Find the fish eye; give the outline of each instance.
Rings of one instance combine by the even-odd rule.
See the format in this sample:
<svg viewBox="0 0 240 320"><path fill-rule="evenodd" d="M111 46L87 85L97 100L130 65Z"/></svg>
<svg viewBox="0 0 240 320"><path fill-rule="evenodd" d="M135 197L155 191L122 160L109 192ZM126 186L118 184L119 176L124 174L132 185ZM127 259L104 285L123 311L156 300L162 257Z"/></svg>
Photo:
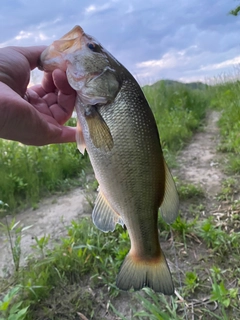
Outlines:
<svg viewBox="0 0 240 320"><path fill-rule="evenodd" d="M96 52L97 50L96 49L96 45L95 45L92 43L88 43L87 46L91 51Z"/></svg>

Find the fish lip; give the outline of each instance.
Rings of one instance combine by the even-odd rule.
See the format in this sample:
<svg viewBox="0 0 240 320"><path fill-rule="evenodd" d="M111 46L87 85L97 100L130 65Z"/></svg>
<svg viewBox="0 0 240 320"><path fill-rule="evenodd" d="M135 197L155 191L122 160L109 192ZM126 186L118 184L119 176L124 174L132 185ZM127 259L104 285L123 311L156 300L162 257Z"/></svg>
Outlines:
<svg viewBox="0 0 240 320"><path fill-rule="evenodd" d="M37 66L39 70L44 71L44 69L41 59L41 57L39 57L37 61Z"/></svg>

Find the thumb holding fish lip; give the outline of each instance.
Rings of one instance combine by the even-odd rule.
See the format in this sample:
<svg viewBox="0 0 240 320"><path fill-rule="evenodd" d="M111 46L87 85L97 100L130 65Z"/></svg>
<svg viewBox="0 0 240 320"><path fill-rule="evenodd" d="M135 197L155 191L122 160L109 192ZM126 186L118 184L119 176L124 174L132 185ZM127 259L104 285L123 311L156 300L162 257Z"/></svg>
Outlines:
<svg viewBox="0 0 240 320"><path fill-rule="evenodd" d="M7 47L0 48L0 81L8 86L16 92L23 97L29 83L30 75L30 71L36 68L39 57L41 53L47 46L33 46L27 47L9 46Z"/></svg>
<svg viewBox="0 0 240 320"><path fill-rule="evenodd" d="M29 66L31 70L35 69L38 65L39 58L41 54L47 47L48 46L42 45L41 46L37 46L19 47L17 46L10 48L14 50L23 56L28 60Z"/></svg>

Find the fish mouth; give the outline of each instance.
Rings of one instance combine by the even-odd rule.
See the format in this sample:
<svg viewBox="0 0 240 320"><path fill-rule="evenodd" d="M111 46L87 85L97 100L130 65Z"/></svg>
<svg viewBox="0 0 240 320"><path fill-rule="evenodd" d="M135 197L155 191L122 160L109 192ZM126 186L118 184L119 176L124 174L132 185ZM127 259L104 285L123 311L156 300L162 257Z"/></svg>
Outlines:
<svg viewBox="0 0 240 320"><path fill-rule="evenodd" d="M81 38L84 34L84 32L82 28L80 26L76 25L76 26L62 37L61 36L60 40L72 40L77 38Z"/></svg>
<svg viewBox="0 0 240 320"><path fill-rule="evenodd" d="M49 72L53 71L56 67L66 71L66 63L65 59L66 55L71 54L77 51L81 50L81 49L85 42L84 39L85 34L83 30L80 26L75 26L74 28L58 40L55 41L48 47L43 51L38 61L38 66L39 70Z"/></svg>
<svg viewBox="0 0 240 320"><path fill-rule="evenodd" d="M37 62L37 66L39 70L44 71L43 63L42 62L41 57L39 57Z"/></svg>
<svg viewBox="0 0 240 320"><path fill-rule="evenodd" d="M58 40L54 41L52 45L48 49L51 50L53 54L57 55L57 53L62 54L69 54L81 49L84 43L84 38L85 34L83 30L80 26L75 26L75 27Z"/></svg>

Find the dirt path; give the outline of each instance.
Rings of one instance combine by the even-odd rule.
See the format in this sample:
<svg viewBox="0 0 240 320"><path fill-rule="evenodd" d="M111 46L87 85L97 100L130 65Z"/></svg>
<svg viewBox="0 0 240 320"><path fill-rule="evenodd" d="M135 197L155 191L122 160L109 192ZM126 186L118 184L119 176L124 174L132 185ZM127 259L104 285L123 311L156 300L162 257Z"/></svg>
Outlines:
<svg viewBox="0 0 240 320"><path fill-rule="evenodd" d="M207 198L211 199L221 190L221 182L225 177L225 176L219 167L219 156L216 151L217 146L220 141L219 130L217 126L217 122L220 116L220 112L213 111L208 114L203 130L195 134L191 141L180 154L177 160L179 168L172 173L176 174L181 179L202 187L206 194Z"/></svg>
<svg viewBox="0 0 240 320"><path fill-rule="evenodd" d="M16 215L16 222L20 220L20 225L25 227L30 226L32 227L23 233L21 242L22 258L21 262L24 263L25 258L32 252L31 245L36 244L34 237L42 238L45 235L50 235L52 242L58 239L66 234L66 230L65 226L70 224L71 220L91 214L91 208L86 199L84 192L80 187L64 195L58 196L54 196L41 200L37 210L29 209ZM0 276L4 276L5 271L3 270L7 269L7 273L11 272L13 267L12 256L9 244L6 240L6 235L0 233ZM13 216L8 216L8 222L12 220ZM6 223L5 218L0 222Z"/></svg>

